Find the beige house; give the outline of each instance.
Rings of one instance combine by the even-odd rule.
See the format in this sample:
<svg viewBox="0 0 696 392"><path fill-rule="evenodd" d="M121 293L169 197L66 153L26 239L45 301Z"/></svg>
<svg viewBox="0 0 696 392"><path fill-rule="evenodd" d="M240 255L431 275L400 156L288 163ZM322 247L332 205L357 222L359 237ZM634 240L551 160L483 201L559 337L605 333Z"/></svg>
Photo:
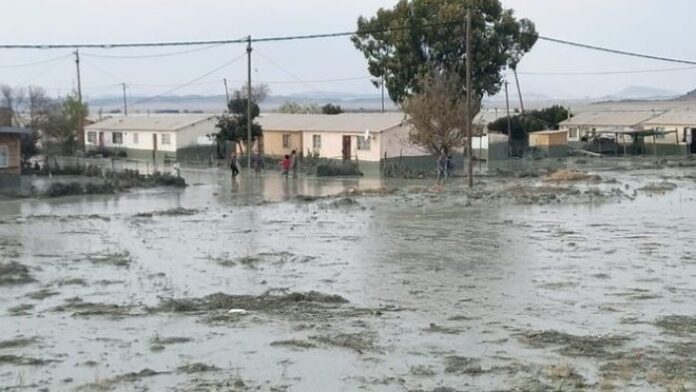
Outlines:
<svg viewBox="0 0 696 392"><path fill-rule="evenodd" d="M644 143L650 148L655 148L658 152L682 154L696 154L696 145L694 141L696 138L696 111L688 110L673 110L660 115L649 120L643 123L643 130L654 130L653 137L646 137Z"/></svg>
<svg viewBox="0 0 696 392"><path fill-rule="evenodd" d="M646 111L589 111L587 112L580 112L569 119L560 123L561 129L568 131L568 141L571 143L578 143L601 134L620 133L633 130L641 129L643 123L663 113L664 112Z"/></svg>
<svg viewBox="0 0 696 392"><path fill-rule="evenodd" d="M281 156L295 150L300 154L317 153L322 157L332 159L356 159L360 161L377 162L386 157L410 156L422 156L428 153L407 143L409 127L405 122L403 113L347 113L336 115L310 114L282 114L274 113L264 114L255 120L262 126L264 133L264 150L267 155Z"/></svg>
<svg viewBox="0 0 696 392"><path fill-rule="evenodd" d="M535 132L529 134L529 146L537 149L543 152L547 157L560 157L567 156L568 150L568 131L564 130L546 130Z"/></svg>

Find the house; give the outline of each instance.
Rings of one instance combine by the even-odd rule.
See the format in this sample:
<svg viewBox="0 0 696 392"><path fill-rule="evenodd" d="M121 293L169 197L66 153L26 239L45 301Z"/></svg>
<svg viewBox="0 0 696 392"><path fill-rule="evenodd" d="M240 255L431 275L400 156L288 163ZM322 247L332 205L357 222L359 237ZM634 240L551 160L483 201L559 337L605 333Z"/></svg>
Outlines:
<svg viewBox="0 0 696 392"><path fill-rule="evenodd" d="M271 156L282 156L294 150L302 154L315 153L322 157L332 159L356 159L362 162L378 162L386 157L421 155L425 155L425 152L406 143L409 127L404 121L404 114L395 112L388 113L346 113L335 115L311 114L285 114L275 113L263 114L255 120L263 127L264 137L264 154Z"/></svg>
<svg viewBox="0 0 696 392"><path fill-rule="evenodd" d="M673 155L696 154L696 143L693 142L696 138L696 111L690 110L672 110L648 120L642 124L645 131L652 130L652 137L647 137L643 139L647 150L654 150L653 153L664 155L668 154Z"/></svg>
<svg viewBox="0 0 696 392"><path fill-rule="evenodd" d="M22 128L7 126L0 126L0 188L10 188L20 186L21 162L21 136L25 134L30 134L29 130Z"/></svg>
<svg viewBox="0 0 696 392"><path fill-rule="evenodd" d="M529 146L534 148L544 153L548 157L563 157L568 155L568 130L544 130L542 131L534 132L529 134Z"/></svg>
<svg viewBox="0 0 696 392"><path fill-rule="evenodd" d="M178 115L171 115L125 116L108 118L85 127L86 150L105 150L113 152L125 152L128 157L143 159L179 159L199 155L199 160L207 157L214 142L208 135L216 134L219 130L216 128L217 116L212 114Z"/></svg>
<svg viewBox="0 0 696 392"><path fill-rule="evenodd" d="M581 145L588 140L603 135L608 135L632 130L641 129L643 123L663 113L664 112L646 111L588 111L578 113L571 118L560 123L560 129L568 131L568 141L570 145Z"/></svg>

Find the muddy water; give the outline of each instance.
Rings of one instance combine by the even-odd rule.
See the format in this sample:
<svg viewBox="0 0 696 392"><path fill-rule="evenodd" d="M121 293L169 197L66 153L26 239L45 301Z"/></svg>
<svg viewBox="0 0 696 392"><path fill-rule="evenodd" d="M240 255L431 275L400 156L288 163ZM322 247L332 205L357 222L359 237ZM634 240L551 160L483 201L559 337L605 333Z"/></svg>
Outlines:
<svg viewBox="0 0 696 392"><path fill-rule="evenodd" d="M696 387L696 361L688 348L696 348L696 251L692 245L696 222L696 182L691 169L599 171L603 182L558 185L578 188L580 195L563 195L556 200L494 197L522 186L535 189L549 185L540 179L485 178L484 196L469 196L458 182L429 193L431 181L384 183L378 179L285 181L271 175L232 182L224 172L186 172L191 187L181 191L149 190L119 196L0 202L0 262L27 266L31 281L0 284L0 390L153 390L385 391L480 390L678 390ZM349 303L303 301L266 307L265 298L312 291L344 297ZM349 190L386 186L401 189L390 195L321 198L315 201L298 201L296 195L326 196ZM205 297L216 292L251 297L232 301L234 308L213 307ZM194 300L205 306L177 309L160 307L163 299ZM636 189L666 180L677 188L658 192ZM208 371L191 373L193 363L216 367ZM600 197L621 190L621 197Z"/></svg>

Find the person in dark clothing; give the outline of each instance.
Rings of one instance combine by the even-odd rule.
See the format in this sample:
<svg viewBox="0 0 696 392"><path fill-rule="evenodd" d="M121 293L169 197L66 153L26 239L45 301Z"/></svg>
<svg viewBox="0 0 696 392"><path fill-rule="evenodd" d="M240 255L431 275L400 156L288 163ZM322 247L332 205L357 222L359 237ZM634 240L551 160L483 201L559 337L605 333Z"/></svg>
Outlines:
<svg viewBox="0 0 696 392"><path fill-rule="evenodd" d="M232 177L235 177L240 173L237 160L237 156L236 153L232 152L230 159L230 166L232 173Z"/></svg>

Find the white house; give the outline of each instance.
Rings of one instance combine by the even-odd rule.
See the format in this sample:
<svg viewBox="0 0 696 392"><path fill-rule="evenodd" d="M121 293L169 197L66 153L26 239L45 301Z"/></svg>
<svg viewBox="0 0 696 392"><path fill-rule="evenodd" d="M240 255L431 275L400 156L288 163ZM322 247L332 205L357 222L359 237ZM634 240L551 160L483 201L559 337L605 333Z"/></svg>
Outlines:
<svg viewBox="0 0 696 392"><path fill-rule="evenodd" d="M212 114L186 114L184 115L141 115L109 118L85 127L85 134L86 148L92 150L100 148L115 151L124 151L131 157L152 159L154 157L167 157L176 158L177 154L181 154L202 145L212 145L212 140L206 136L219 132L216 127L217 116Z"/></svg>
<svg viewBox="0 0 696 392"><path fill-rule="evenodd" d="M696 154L696 121L696 111L692 110L672 110L651 119L643 123L643 130L654 130L653 138L649 137L645 138L645 143L649 148L653 143L656 149L660 152L680 154Z"/></svg>
<svg viewBox="0 0 696 392"><path fill-rule="evenodd" d="M560 123L561 130L567 130L569 143L579 142L603 133L608 134L626 131L641 129L643 123L663 113L664 112L646 111L588 111L578 113L571 118Z"/></svg>

